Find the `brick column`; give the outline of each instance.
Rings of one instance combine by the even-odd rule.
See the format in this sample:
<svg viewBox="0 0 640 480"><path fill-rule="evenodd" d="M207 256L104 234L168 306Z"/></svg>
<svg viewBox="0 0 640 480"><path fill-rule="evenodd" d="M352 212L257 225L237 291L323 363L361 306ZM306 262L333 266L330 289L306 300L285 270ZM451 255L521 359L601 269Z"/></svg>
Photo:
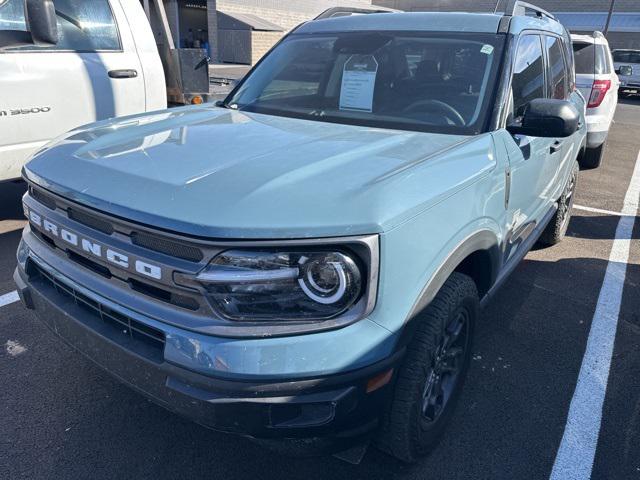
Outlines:
<svg viewBox="0 0 640 480"><path fill-rule="evenodd" d="M207 0L207 15L208 33L208 37L211 53L211 63L219 63L219 50L218 33L217 10L216 0Z"/></svg>

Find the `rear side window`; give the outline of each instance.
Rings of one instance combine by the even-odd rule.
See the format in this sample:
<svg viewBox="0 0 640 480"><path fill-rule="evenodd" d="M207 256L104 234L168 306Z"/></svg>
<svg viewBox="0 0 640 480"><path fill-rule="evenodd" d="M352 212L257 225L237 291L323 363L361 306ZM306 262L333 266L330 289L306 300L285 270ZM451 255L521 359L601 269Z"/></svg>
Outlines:
<svg viewBox="0 0 640 480"><path fill-rule="evenodd" d="M30 46L18 48L13 50L71 51L91 51L120 50L121 46L116 23L109 5L108 0L56 0L55 5L57 17L59 41L57 45L52 47L40 47ZM26 30L23 0L8 0L4 3L0 0L0 29Z"/></svg>
<svg viewBox="0 0 640 480"><path fill-rule="evenodd" d="M573 43L575 67L577 74L595 74L595 64L596 58L595 45L590 43Z"/></svg>
<svg viewBox="0 0 640 480"><path fill-rule="evenodd" d="M527 104L532 100L538 98L545 98L544 83L544 71L543 52L540 37L536 35L528 35L521 37L516 54L512 83L513 103L513 111L516 118L523 115Z"/></svg>
<svg viewBox="0 0 640 480"><path fill-rule="evenodd" d="M576 73L581 74L605 74L612 73L612 66L606 46L602 44L580 43L578 42L573 44L576 69Z"/></svg>
<svg viewBox="0 0 640 480"><path fill-rule="evenodd" d="M596 73L607 74L612 73L612 64L611 64L606 46L602 44L598 44L596 47Z"/></svg>
<svg viewBox="0 0 640 480"><path fill-rule="evenodd" d="M565 100L568 96L568 76L560 39L556 37L546 36L546 43L548 55L549 69L548 77L549 91L549 98Z"/></svg>

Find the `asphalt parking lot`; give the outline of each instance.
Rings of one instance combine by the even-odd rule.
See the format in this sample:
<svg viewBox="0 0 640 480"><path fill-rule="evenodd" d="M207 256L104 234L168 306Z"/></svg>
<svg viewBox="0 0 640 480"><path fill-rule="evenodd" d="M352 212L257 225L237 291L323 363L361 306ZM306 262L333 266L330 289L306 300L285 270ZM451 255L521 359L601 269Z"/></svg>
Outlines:
<svg viewBox="0 0 640 480"><path fill-rule="evenodd" d="M640 98L621 100L601 168L580 173L574 214L566 240L553 248L532 250L485 312L477 333L471 370L459 406L440 445L417 465L404 465L372 448L356 467L331 457L303 459L282 457L240 438L231 437L209 431L160 408L128 389L54 338L19 302L12 302L14 256L20 237L22 184L3 185L0 191L0 438L0 478L59 479L73 478L234 479L254 478L451 479L549 479L570 413L580 402L572 402L585 352L600 345L587 345L594 316L602 316L600 294L606 275L624 285L619 314L606 317L616 334L609 376L600 377L599 391L606 392L591 479L640 479L640 222L635 222L626 271L612 270L609 261L632 173L640 153ZM571 459L578 466L591 463L589 456ZM577 417L578 425L594 421ZM569 473L556 478L574 478Z"/></svg>

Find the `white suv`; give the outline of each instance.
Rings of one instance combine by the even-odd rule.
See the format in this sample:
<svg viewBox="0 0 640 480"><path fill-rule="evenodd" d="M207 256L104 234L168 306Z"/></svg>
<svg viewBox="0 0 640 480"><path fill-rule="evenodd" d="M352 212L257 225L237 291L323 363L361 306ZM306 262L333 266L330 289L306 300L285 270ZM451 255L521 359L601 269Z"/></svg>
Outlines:
<svg viewBox="0 0 640 480"><path fill-rule="evenodd" d="M574 53L576 74L576 83L578 88L588 102L586 116L588 132L587 139L587 148L581 160L582 167L595 168L600 165L609 129L614 115L618 100L618 90L620 82L614 70L612 55L607 40L601 32L594 32L593 35L571 35Z"/></svg>

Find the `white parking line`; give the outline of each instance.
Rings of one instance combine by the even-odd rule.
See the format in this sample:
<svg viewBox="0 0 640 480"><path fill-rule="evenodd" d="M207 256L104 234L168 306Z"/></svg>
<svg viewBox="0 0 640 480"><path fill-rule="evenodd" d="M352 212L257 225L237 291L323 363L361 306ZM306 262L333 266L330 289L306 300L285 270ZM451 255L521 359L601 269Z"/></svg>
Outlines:
<svg viewBox="0 0 640 480"><path fill-rule="evenodd" d="M588 480L591 475L601 424L602 414L615 339L622 296L633 230L640 200L640 154L639 152L629 187L626 193L622 210L593 319L575 391L570 405L566 426L550 477L553 480Z"/></svg>
<svg viewBox="0 0 640 480"><path fill-rule="evenodd" d="M0 307L16 302L20 299L19 298L17 291L13 291L11 292L0 296Z"/></svg>
<svg viewBox="0 0 640 480"><path fill-rule="evenodd" d="M624 213L614 211L596 208L592 207L577 205L573 204L573 209L575 209L589 212L594 213L598 213L613 216L622 216L623 214Z"/></svg>

